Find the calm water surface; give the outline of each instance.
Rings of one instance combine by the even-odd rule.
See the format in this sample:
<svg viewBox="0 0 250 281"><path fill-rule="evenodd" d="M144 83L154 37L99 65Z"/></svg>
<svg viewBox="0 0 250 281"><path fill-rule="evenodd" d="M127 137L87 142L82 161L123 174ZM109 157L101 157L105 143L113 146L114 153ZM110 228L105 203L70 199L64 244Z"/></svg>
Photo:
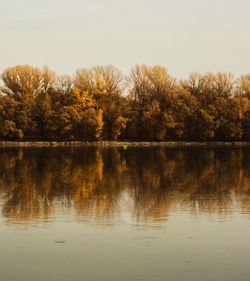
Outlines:
<svg viewBox="0 0 250 281"><path fill-rule="evenodd" d="M190 281L221 281L250 280L250 154L248 149L220 149L190 148L182 149L150 148L126 149L63 148L43 149L0 149L0 281L7 281L143 281Z"/></svg>

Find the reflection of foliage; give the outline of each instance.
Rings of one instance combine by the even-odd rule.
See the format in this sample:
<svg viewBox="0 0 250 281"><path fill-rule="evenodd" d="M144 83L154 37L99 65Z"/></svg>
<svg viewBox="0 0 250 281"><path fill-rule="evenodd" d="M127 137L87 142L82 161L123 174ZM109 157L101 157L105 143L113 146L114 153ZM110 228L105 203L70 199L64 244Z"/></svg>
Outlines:
<svg viewBox="0 0 250 281"><path fill-rule="evenodd" d="M122 209L125 197L131 201L132 207L131 211L137 220L155 220L166 219L170 211L176 208L186 208L196 215L201 213L226 215L233 210L233 204L239 203L244 211L249 211L250 173L248 169L250 162L250 158L244 149L167 149L163 148L145 149L129 149L125 151L117 149L71 148L65 149L61 148L45 149L1 149L0 174L0 192L3 214L8 218L15 221L28 221L39 218L46 219L53 214L70 208L76 211L78 218L96 218L112 220Z"/></svg>

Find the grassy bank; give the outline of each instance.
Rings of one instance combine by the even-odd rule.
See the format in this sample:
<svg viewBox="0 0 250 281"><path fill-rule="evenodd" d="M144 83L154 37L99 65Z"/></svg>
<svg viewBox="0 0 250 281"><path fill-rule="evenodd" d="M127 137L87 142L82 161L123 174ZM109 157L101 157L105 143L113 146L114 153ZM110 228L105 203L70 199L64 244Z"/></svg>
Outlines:
<svg viewBox="0 0 250 281"><path fill-rule="evenodd" d="M131 147L246 147L250 146L250 142L169 142L126 142L104 141L93 142L73 141L58 142L52 141L24 141L20 142L16 141L0 141L0 147L120 147L124 148Z"/></svg>

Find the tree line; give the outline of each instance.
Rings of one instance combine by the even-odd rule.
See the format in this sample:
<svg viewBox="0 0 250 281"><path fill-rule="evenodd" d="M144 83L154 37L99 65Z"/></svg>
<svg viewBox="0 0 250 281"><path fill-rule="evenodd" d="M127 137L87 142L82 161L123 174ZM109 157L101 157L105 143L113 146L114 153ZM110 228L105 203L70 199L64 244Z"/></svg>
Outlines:
<svg viewBox="0 0 250 281"><path fill-rule="evenodd" d="M172 141L227 141L250 140L250 75L245 75L235 80L231 73L209 73L203 74L193 73L186 79L178 80L170 76L165 67L140 65L135 66L128 77L123 76L119 70L112 66L101 66L80 69L72 76L59 76L47 67L39 68L26 65L21 65L8 68L1 74L0 95L0 140L77 140L92 141L97 140Z"/></svg>

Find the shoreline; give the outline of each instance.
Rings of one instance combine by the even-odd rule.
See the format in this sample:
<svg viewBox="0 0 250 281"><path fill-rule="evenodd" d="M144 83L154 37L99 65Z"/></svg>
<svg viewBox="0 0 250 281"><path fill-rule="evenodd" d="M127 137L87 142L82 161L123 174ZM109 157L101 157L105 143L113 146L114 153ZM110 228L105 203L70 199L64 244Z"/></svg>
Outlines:
<svg viewBox="0 0 250 281"><path fill-rule="evenodd" d="M150 142L120 141L95 141L91 142L79 141L31 141L0 141L0 148L15 147L119 147L123 148L132 147L250 147L250 141L242 142L241 141L237 142L197 142L179 141L173 142L169 141L163 142Z"/></svg>

